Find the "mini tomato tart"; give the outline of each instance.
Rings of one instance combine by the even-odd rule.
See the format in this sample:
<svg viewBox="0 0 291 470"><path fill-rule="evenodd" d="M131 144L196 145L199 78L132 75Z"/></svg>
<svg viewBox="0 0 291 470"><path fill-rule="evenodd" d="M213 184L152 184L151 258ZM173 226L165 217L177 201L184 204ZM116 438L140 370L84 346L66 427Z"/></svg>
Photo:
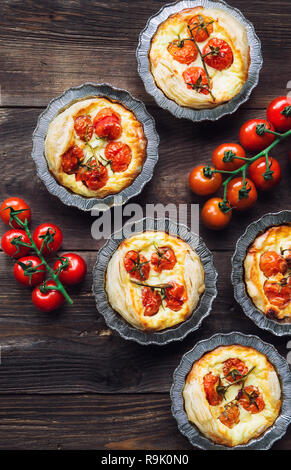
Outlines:
<svg viewBox="0 0 291 470"><path fill-rule="evenodd" d="M257 308L264 314L274 319L280 320L291 317L291 225L287 225L272 226L262 234L258 236L249 248L244 261L245 281L248 294Z"/></svg>
<svg viewBox="0 0 291 470"><path fill-rule="evenodd" d="M274 423L278 416L281 408L281 386L276 370L266 357L254 348L237 345L221 346L207 353L194 363L187 377L183 391L185 411L190 422L194 423L205 436L216 443L231 447L248 443L252 439L258 438L262 434Z"/></svg>
<svg viewBox="0 0 291 470"><path fill-rule="evenodd" d="M122 104L104 97L98 97L80 100L71 105L53 119L49 126L45 142L45 156L48 163L49 169L59 183L69 189L74 193L87 197L103 198L109 195L118 193L130 185L141 171L146 158L146 152L147 142L142 125L133 113Z"/></svg>
<svg viewBox="0 0 291 470"><path fill-rule="evenodd" d="M129 323L138 329L151 332L163 330L181 323L191 315L197 306L201 296L205 289L204 278L204 270L199 257L188 244L181 239L165 232L155 231L145 231L122 241L110 260L106 271L105 288L110 305L117 312Z"/></svg>
<svg viewBox="0 0 291 470"><path fill-rule="evenodd" d="M212 108L229 101L239 93L247 79L250 62L249 44L245 28L231 15L223 10L200 7L185 9L171 16L165 21L161 23L152 39L149 56L151 72L157 85L168 98L174 101L179 105L195 109L203 109Z"/></svg>

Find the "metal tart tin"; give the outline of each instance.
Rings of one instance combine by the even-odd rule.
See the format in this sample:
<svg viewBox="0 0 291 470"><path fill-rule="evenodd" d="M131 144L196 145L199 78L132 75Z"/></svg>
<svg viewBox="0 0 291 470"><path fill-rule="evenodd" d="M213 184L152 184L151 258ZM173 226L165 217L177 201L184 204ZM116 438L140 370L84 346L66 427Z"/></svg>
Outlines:
<svg viewBox="0 0 291 470"><path fill-rule="evenodd" d="M159 137L156 131L154 118L147 111L144 104L139 100L133 97L128 91L116 88L104 83L100 84L86 83L79 86L69 88L61 95L51 100L44 112L39 115L36 128L33 133L33 142L32 157L35 162L38 176L43 182L50 193L57 197L65 204L69 206L73 206L85 211L89 211L101 204L110 207L126 203L130 198L139 195L146 183L150 181L153 175L154 168L158 160L158 155ZM109 195L103 199L93 198L87 198L74 193L65 187L59 184L49 170L45 156L45 139L50 122L61 112L76 101L99 96L106 97L122 104L127 108L134 113L138 120L142 123L145 135L147 139L146 159L141 172L136 178L131 185L115 195Z"/></svg>
<svg viewBox="0 0 291 470"><path fill-rule="evenodd" d="M291 223L291 211L286 210L276 213L268 213L258 220L250 224L237 242L235 251L232 260L232 271L231 278L234 289L234 296L236 300L241 306L245 314L254 321L256 325L273 333L278 336L289 335L291 334L291 319L277 320L269 318L258 309L254 304L252 300L248 295L244 280L244 262L249 246L254 242L255 238L271 227L274 226Z"/></svg>
<svg viewBox="0 0 291 470"><path fill-rule="evenodd" d="M187 437L192 445L201 449L208 450L231 450L235 449L242 450L267 450L286 433L287 428L291 420L291 373L287 362L278 352L273 345L263 342L259 337L247 335L237 332L232 332L228 334L216 334L210 338L201 341L196 344L193 349L184 355L179 365L176 369L173 376L173 383L170 391L172 403L172 413L177 422L180 432ZM206 353L220 346L235 345L235 344L252 347L265 355L275 368L280 380L282 395L282 405L280 414L272 426L261 436L248 442L246 445L239 445L232 448L215 443L203 435L194 424L188 420L184 407L184 402L182 394L186 378L194 362L198 360Z"/></svg>
<svg viewBox="0 0 291 470"><path fill-rule="evenodd" d="M210 314L212 304L217 294L216 284L217 274L213 262L213 258L212 254L203 241L198 235L193 233L184 225L175 223L169 219L159 219L145 218L135 222L135 233L147 230L164 231L175 236L178 236L190 245L196 252L200 258L205 272L205 290L201 297L198 305L190 317L184 322L178 325L159 332L146 332L139 330L128 323L116 312L111 307L108 300L105 289L105 277L108 263L111 257L118 247L121 242L126 238L123 233L123 229L130 225L127 224L119 231L112 235L105 245L101 248L98 254L96 263L93 270L93 284L92 288L96 301L96 306L99 313L103 316L108 327L116 331L125 339L135 341L143 345L164 345L173 341L182 340L192 331L198 329L201 324L203 319Z"/></svg>
<svg viewBox="0 0 291 470"><path fill-rule="evenodd" d="M263 62L261 51L261 43L255 32L253 24L247 20L239 10L230 6L222 0L215 1L205 0L183 0L164 5L159 12L149 18L145 28L140 34L139 38L139 42L136 53L138 65L138 72L144 83L147 92L152 95L158 105L164 109L169 111L178 118L185 118L193 121L216 120L225 115L230 114L236 111L240 105L247 101L253 89L257 86L260 72ZM224 10L238 20L246 29L250 50L250 55L251 61L248 73L248 77L239 94L228 102L211 109L198 110L181 106L174 101L168 98L156 84L153 76L150 70L149 53L151 45L151 41L159 25L163 22L171 15L184 9L196 7L199 6Z"/></svg>

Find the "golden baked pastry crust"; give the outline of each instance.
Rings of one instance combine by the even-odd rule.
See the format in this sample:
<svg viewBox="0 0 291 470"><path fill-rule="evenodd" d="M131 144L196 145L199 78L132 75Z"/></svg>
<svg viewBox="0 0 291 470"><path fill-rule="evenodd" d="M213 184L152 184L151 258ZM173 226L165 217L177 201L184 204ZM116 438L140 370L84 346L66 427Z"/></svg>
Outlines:
<svg viewBox="0 0 291 470"><path fill-rule="evenodd" d="M196 109L212 108L229 101L238 94L248 77L248 72L250 61L249 45L245 28L232 16L223 10L215 9L206 9L201 6L183 10L170 16L167 20L160 24L152 40L149 56L151 71L157 85L167 97L174 101L179 105ZM187 26L189 19L198 14L214 19L213 30L208 39L214 38L223 39L231 46L234 57L233 64L227 69L220 71L207 66L212 83L212 92L216 99L214 102L210 94L204 94L192 89L188 89L181 74L189 67L195 66L202 67L202 62L199 56L189 65L180 63L171 56L167 49L169 43L176 39L189 37ZM208 40L198 43L202 50Z"/></svg>
<svg viewBox="0 0 291 470"><path fill-rule="evenodd" d="M49 126L45 142L45 156L48 163L49 169L60 184L68 188L73 192L89 198L92 197L103 198L109 195L118 193L130 185L141 171L146 157L146 152L147 140L144 134L143 126L137 119L133 112L126 108L123 104L108 98L99 97L80 100L72 104L53 119ZM121 118L122 132L121 137L114 142L120 141L130 146L132 153L132 159L126 171L114 173L108 168L109 177L107 183L99 189L95 190L91 190L81 181L76 181L75 174L68 174L62 171L61 158L63 154L67 151L75 144L84 149L86 146L84 141L79 138L74 130L74 118L81 115L88 115L93 119L100 110L108 107L119 114ZM104 139L100 139L97 150L99 154L104 157L104 151L108 142ZM96 138L94 132L90 142ZM88 150L87 157L91 154Z"/></svg>
<svg viewBox="0 0 291 470"><path fill-rule="evenodd" d="M105 288L109 302L114 310L118 312L126 321L138 329L151 332L162 330L176 325L186 320L192 313L198 304L201 295L204 291L204 271L199 257L188 244L179 238L163 232L153 231L145 231L122 241L108 263L105 282ZM124 263L125 255L131 250L135 250L145 256L147 260L151 260L151 256L155 251L155 246L160 247L169 247L174 251L176 258L176 263L172 270L164 270L160 273L156 272L150 262L150 273L148 279L143 283L153 285L159 285L174 281L184 286L187 295L187 299L180 310L174 312L163 303L156 314L152 316L144 316L145 309L142 303L142 287L133 283L130 273L125 270Z"/></svg>
<svg viewBox="0 0 291 470"><path fill-rule="evenodd" d="M277 418L281 408L281 387L276 371L266 357L255 349L239 345L221 346L206 354L200 359L194 363L187 377L183 391L184 405L189 421L195 424L204 435L216 443L232 447L246 443L252 439L257 438L271 426ZM265 406L259 413L251 413L239 405L239 422L230 428L221 422L219 417L225 409L224 405L235 399L242 384L234 384L227 390L225 398L218 406L211 406L208 402L204 388L203 379L210 372L224 378L223 368L225 360L239 358L248 367L248 371L255 367L245 380L245 387L252 386L258 387L259 391L263 398ZM227 384L231 383L223 379L222 383Z"/></svg>
<svg viewBox="0 0 291 470"><path fill-rule="evenodd" d="M275 226L270 228L262 234L258 236L249 248L244 261L244 278L248 294L257 308L263 313L271 316L275 316L278 319L282 319L286 317L291 317L291 298L288 305L284 308L279 308L270 302L266 296L264 290L264 284L267 279L274 281L279 282L284 278L291 274L291 268L284 275L280 273L274 276L267 278L260 268L260 259L262 254L269 251L273 251L279 254L284 250L291 249L291 225L285 225Z"/></svg>

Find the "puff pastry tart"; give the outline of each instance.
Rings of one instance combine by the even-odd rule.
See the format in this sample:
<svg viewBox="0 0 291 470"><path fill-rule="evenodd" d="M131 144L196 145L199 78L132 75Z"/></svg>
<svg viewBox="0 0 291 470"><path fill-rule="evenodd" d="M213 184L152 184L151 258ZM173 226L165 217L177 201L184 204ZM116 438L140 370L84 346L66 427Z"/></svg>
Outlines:
<svg viewBox="0 0 291 470"><path fill-rule="evenodd" d="M74 103L53 119L49 126L45 142L45 154L50 170L59 183L77 194L87 197L94 197L103 198L111 194L116 194L131 184L141 171L146 157L146 148L147 142L144 134L143 127L132 112L120 103L103 97L95 97L82 100Z"/></svg>
<svg viewBox="0 0 291 470"><path fill-rule="evenodd" d="M219 347L208 353L194 363L190 372L187 377L183 392L185 409L189 420L194 423L205 436L216 443L232 447L242 444L246 444L250 439L257 438L273 424L279 414L281 406L281 389L277 373L272 365L265 356L252 348L239 345L232 345Z"/></svg>
<svg viewBox="0 0 291 470"><path fill-rule="evenodd" d="M238 94L248 77L248 72L250 61L249 46L246 30L235 18L225 11L217 9L206 9L202 7L185 9L171 16L159 26L152 40L149 56L151 72L158 87L163 91L166 96L174 101L179 105L196 109L212 108L230 100ZM203 60L207 70L206 74L203 64Z"/></svg>
<svg viewBox="0 0 291 470"><path fill-rule="evenodd" d="M114 310L118 312L126 321L138 329L146 331L157 331L172 327L186 320L194 311L205 288L204 281L204 271L199 257L186 242L177 237L158 231L145 231L122 241L108 263L105 286L109 302Z"/></svg>
<svg viewBox="0 0 291 470"><path fill-rule="evenodd" d="M286 317L291 317L291 225L282 225L269 228L266 232L256 238L254 242L249 248L244 262L245 276L245 282L248 293L255 305L259 309L265 314L280 320Z"/></svg>

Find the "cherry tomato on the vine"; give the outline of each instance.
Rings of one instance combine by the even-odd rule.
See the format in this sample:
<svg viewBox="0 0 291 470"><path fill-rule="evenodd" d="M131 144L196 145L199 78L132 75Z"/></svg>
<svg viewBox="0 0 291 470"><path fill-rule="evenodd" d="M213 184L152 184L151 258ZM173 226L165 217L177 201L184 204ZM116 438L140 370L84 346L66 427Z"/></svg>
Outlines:
<svg viewBox="0 0 291 470"><path fill-rule="evenodd" d="M286 96L280 96L282 97L275 98L269 105L267 109L267 117L269 121L273 124L277 131L282 132L286 132L291 129L291 98Z"/></svg>
<svg viewBox="0 0 291 470"><path fill-rule="evenodd" d="M257 192L254 184L249 178L245 178L246 187L244 189L244 183L242 177L238 177L233 179L228 183L227 190L227 199L231 207L235 208L242 211L247 209L254 205L257 199Z"/></svg>
<svg viewBox="0 0 291 470"><path fill-rule="evenodd" d="M227 171L233 171L243 166L246 162L239 158L247 158L244 150L239 144L233 143L224 143L215 148L212 155L212 162L215 167L220 170Z"/></svg>
<svg viewBox="0 0 291 470"><path fill-rule="evenodd" d="M220 187L222 183L222 177L220 173L213 173L211 176L211 172L216 169L214 167L210 167L206 165L198 165L190 172L189 177L189 185L192 191L196 194L203 196L215 193Z"/></svg>
<svg viewBox="0 0 291 470"><path fill-rule="evenodd" d="M267 191L272 189L280 183L282 176L281 168L277 160L268 156L269 171L267 168L266 159L265 157L261 157L252 163L249 168L249 175L251 179L254 183L257 189L263 191Z"/></svg>
<svg viewBox="0 0 291 470"><path fill-rule="evenodd" d="M42 254L47 255L52 254L58 251L62 243L63 237L62 232L60 228L54 224L50 223L43 223L36 228L33 235L33 240L39 250L43 247ZM44 247L43 245L44 242Z"/></svg>
<svg viewBox="0 0 291 470"><path fill-rule="evenodd" d="M198 51L194 43L189 39L185 39L181 41L177 39L170 43L169 44L167 49L174 59L180 63L189 65L192 62L196 60L198 53Z"/></svg>
<svg viewBox="0 0 291 470"><path fill-rule="evenodd" d="M75 131L81 140L88 141L92 138L93 130L93 126L91 118L89 115L80 115L75 118L74 125L74 127Z"/></svg>
<svg viewBox="0 0 291 470"><path fill-rule="evenodd" d="M64 302L64 297L60 291L56 289L51 289L46 292L41 292L42 285L34 288L32 295L32 300L35 306L42 311L46 312L50 312L55 310L61 307ZM46 285L51 287L56 286L56 282L52 280L47 280Z"/></svg>
<svg viewBox="0 0 291 470"><path fill-rule="evenodd" d="M131 161L132 157L132 153L131 149L127 144L120 142L109 142L105 149L105 156L107 160L111 162L111 168L113 172L121 172L126 171Z"/></svg>
<svg viewBox="0 0 291 470"><path fill-rule="evenodd" d="M13 273L16 280L21 284L28 286L33 287L42 283L45 277L45 268L42 264L42 262L40 258L31 254L30 256L26 256L19 259L15 264L13 269ZM23 265L27 265L25 269Z"/></svg>
<svg viewBox="0 0 291 470"><path fill-rule="evenodd" d="M204 69L200 67L195 66L192 66L185 70L182 74L184 81L187 86L188 89L192 89L198 92L206 95L209 94L209 88L206 74Z"/></svg>
<svg viewBox="0 0 291 470"><path fill-rule="evenodd" d="M66 253L61 256L61 258L66 259L68 263L68 266L61 270L59 277L62 284L69 285L73 285L78 284L84 280L87 271L87 267L86 263L82 257L77 254L73 253ZM54 266L54 270L59 269L62 264L61 260L57 260Z"/></svg>
<svg viewBox="0 0 291 470"><path fill-rule="evenodd" d="M22 210L17 215L20 221L25 222L25 220L29 221L31 217L31 210L27 203L22 199L18 197L10 197L3 201L0 208L0 216L5 224L9 225L10 215L10 211L9 207L16 211ZM11 224L13 228L22 228L15 220Z"/></svg>
<svg viewBox="0 0 291 470"><path fill-rule="evenodd" d="M211 229L216 230L220 230L226 227L229 223L232 216L232 211L230 210L227 212L223 211L224 206L223 199L218 197L216 197L208 200L203 207L201 214L202 220L205 226Z"/></svg>
<svg viewBox="0 0 291 470"><path fill-rule="evenodd" d="M263 150L271 144L275 140L275 135L267 132L265 130L275 131L273 125L266 120L262 119L252 119L245 122L241 127L239 133L239 139L242 146L247 150L251 152L259 152Z"/></svg>
<svg viewBox="0 0 291 470"><path fill-rule="evenodd" d="M204 16L199 14L200 15L196 15L189 20L188 24L191 30L192 34L196 41L197 42L203 42L208 39L208 38L213 31L213 25L214 21L213 18Z"/></svg>
<svg viewBox="0 0 291 470"><path fill-rule="evenodd" d="M160 294L155 290L152 290L152 289L148 287L144 287L143 289L142 287L142 303L145 308L144 312L144 316L152 316L156 314L158 312L161 305L162 301Z"/></svg>
<svg viewBox="0 0 291 470"><path fill-rule="evenodd" d="M11 229L5 233L2 237L1 241L1 245L2 249L8 256L16 258L20 258L26 255L30 250L29 246L18 245L17 241L20 241L29 245L30 245L30 241L28 236L24 230L16 229Z"/></svg>
<svg viewBox="0 0 291 470"><path fill-rule="evenodd" d="M204 45L203 52L204 60L206 64L220 71L228 68L232 65L233 61L233 53L231 48L227 42L221 39L215 38L211 38L205 46Z"/></svg>

